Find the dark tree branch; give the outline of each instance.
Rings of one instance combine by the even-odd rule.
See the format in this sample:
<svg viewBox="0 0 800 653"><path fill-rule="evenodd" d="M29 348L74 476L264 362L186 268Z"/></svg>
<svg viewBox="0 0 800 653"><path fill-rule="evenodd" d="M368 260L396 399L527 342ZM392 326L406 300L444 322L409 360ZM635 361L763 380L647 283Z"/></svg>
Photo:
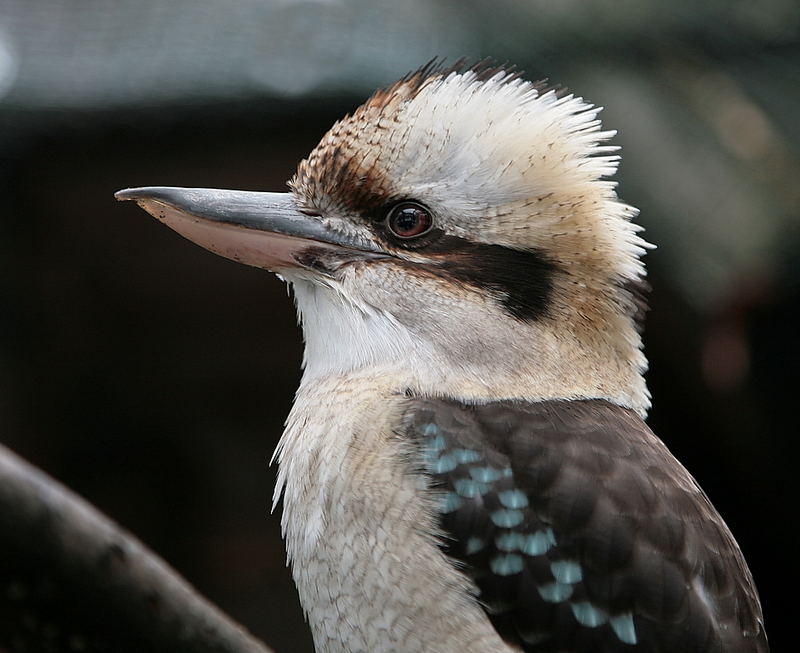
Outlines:
<svg viewBox="0 0 800 653"><path fill-rule="evenodd" d="M126 533L82 499L0 445L0 651L85 651L197 653L271 653L268 649L203 598L170 567L131 535Z"/></svg>

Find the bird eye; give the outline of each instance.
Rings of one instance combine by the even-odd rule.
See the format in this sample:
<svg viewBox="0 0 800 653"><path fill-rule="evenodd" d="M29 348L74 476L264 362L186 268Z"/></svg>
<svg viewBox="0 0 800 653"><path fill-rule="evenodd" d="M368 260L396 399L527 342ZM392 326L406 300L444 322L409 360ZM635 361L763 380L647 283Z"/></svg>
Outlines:
<svg viewBox="0 0 800 653"><path fill-rule="evenodd" d="M432 218L428 210L422 206L412 202L403 202L394 206L390 211L387 218L387 224L388 228L394 236L403 239L409 239L417 237L424 234L431 228L432 222Z"/></svg>

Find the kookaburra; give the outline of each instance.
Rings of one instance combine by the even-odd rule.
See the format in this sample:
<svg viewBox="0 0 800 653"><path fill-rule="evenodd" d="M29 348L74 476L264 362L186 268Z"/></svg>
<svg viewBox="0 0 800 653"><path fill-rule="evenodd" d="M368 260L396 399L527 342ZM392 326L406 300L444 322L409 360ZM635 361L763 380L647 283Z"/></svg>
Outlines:
<svg viewBox="0 0 800 653"><path fill-rule="evenodd" d="M665 652L767 652L759 600L749 570L728 528L698 485L643 421L650 404L639 325L646 244L632 220L638 211L618 199L613 180L619 157L592 104L528 81L503 67L478 66L427 66L377 93L328 132L289 181L289 194L149 186L121 191L116 197L133 201L180 234L221 256L276 272L292 287L305 340L304 375L275 455L281 467L274 500L283 497L282 526L294 577L318 652Z"/></svg>

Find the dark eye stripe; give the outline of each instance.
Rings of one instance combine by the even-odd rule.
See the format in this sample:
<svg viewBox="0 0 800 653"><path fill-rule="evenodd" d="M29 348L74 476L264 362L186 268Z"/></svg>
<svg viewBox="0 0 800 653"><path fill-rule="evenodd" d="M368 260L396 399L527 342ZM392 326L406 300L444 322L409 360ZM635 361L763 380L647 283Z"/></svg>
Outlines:
<svg viewBox="0 0 800 653"><path fill-rule="evenodd" d="M520 320L538 320L546 314L551 304L554 278L559 271L559 266L538 249L520 250L494 244L477 243L451 235L442 235L429 245L422 247L419 251L436 256L438 263L435 269L441 274L445 274L456 280L476 288L494 291L508 313Z"/></svg>
<svg viewBox="0 0 800 653"><path fill-rule="evenodd" d="M395 246L417 251L432 258L430 263L407 263L422 273L445 276L478 289L490 289L510 315L521 320L536 320L545 316L552 302L553 280L559 269L558 265L539 249L517 249L494 244L481 243L448 234L434 224L430 211L423 205L412 200L405 200L392 204L389 208L375 211L370 218L382 236ZM412 218L407 224L402 222L408 216Z"/></svg>

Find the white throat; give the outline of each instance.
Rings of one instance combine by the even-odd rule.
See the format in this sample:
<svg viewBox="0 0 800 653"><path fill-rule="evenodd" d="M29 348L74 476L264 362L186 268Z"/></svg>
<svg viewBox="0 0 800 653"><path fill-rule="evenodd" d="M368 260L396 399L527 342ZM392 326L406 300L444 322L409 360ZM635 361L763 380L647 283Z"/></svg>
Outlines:
<svg viewBox="0 0 800 653"><path fill-rule="evenodd" d="M363 302L357 302L339 289L335 283L323 285L303 278L286 276L292 286L305 341L303 382L330 376L342 376L358 370L373 368L406 368L423 356L432 357L432 348L418 339L389 313Z"/></svg>

